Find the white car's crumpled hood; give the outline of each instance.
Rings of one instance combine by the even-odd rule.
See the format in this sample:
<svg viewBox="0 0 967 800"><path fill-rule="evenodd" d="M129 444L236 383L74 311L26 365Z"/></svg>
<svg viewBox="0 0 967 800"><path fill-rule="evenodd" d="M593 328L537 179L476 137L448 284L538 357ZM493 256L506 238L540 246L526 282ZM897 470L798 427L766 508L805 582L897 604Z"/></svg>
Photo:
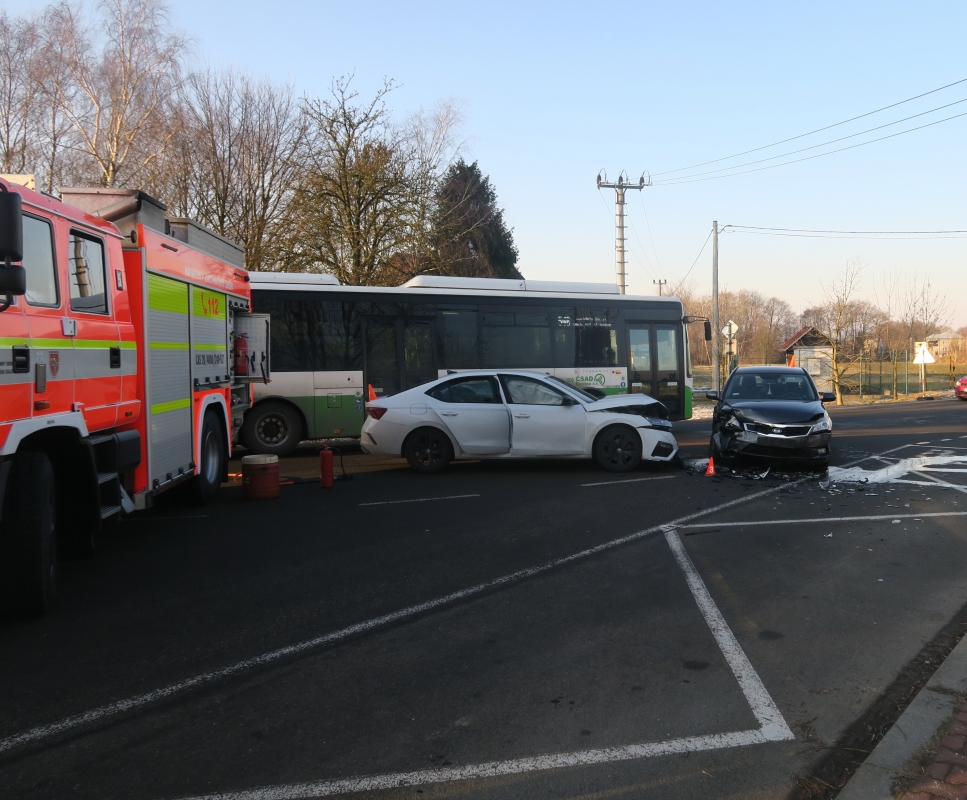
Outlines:
<svg viewBox="0 0 967 800"><path fill-rule="evenodd" d="M586 405L587 411L603 411L612 408L631 406L645 406L660 402L649 396L644 394L621 394L606 397Z"/></svg>

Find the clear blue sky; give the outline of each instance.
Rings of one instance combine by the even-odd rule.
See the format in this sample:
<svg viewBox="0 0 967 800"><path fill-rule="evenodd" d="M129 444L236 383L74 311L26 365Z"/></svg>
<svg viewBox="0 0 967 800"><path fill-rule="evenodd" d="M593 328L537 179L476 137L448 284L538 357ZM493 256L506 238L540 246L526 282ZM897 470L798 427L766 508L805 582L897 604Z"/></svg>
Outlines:
<svg viewBox="0 0 967 800"><path fill-rule="evenodd" d="M334 76L353 72L360 92L371 93L387 75L402 85L390 101L400 115L448 96L463 102L471 155L491 177L520 250L522 270L527 277L614 281L613 192L598 192L593 181L598 170L658 173L755 147L817 128L967 77L964 49L967 3L704 3L374 2L362 3L169 0L178 24L195 39L199 57L291 82L300 93L322 94ZM629 199L629 290L653 294L652 279L661 275L673 287L685 276L713 222L792 228L868 230L967 229L964 194L966 117L880 143L782 168L714 181L651 188ZM849 257L867 262L863 289L870 300L883 274L895 269L928 276L948 295L953 326L967 325L967 240L883 241L786 238L726 233L720 243L721 284L730 288L751 288L786 299L797 311L822 300L821 281L832 282ZM967 83L826 134L830 139L967 97ZM691 273L700 291L710 287L710 247ZM10 12L43 6L32 0L11 0ZM967 111L967 103L909 124ZM825 140L820 136L788 145L788 150ZM642 198L648 213L654 248L643 213Z"/></svg>

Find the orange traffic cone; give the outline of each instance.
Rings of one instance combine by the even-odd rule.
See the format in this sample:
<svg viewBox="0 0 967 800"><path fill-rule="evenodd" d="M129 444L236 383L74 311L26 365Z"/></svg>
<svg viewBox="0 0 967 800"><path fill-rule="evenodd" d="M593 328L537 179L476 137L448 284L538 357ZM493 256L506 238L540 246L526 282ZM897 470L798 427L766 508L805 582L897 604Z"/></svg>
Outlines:
<svg viewBox="0 0 967 800"><path fill-rule="evenodd" d="M367 401L374 401L378 399L378 398L373 388L372 384L367 384Z"/></svg>
<svg viewBox="0 0 967 800"><path fill-rule="evenodd" d="M704 474L707 476L715 476L716 474L715 466L713 457L710 457L708 463L706 470Z"/></svg>

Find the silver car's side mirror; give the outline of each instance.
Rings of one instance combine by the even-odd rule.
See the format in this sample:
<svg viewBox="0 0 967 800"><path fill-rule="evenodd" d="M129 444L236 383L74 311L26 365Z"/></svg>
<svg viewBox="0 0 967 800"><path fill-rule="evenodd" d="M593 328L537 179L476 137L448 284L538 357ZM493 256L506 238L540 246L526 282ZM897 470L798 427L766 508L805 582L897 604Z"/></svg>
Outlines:
<svg viewBox="0 0 967 800"><path fill-rule="evenodd" d="M720 399L719 392L714 390L706 392L706 398L712 400L716 400L716 401Z"/></svg>

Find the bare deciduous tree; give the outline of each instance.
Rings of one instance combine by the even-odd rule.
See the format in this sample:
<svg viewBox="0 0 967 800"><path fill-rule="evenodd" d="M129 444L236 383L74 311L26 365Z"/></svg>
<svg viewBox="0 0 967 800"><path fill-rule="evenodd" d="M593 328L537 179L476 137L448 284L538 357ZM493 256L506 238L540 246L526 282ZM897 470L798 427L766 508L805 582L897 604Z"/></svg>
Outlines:
<svg viewBox="0 0 967 800"><path fill-rule="evenodd" d="M830 361L832 385L836 396L836 404L841 406L845 374L862 354L862 348L858 353L855 344L856 336L857 296L860 286L860 277L865 265L855 259L847 262L840 278L824 288L824 304L804 313L804 318L829 340L831 347Z"/></svg>
<svg viewBox="0 0 967 800"><path fill-rule="evenodd" d="M183 127L166 154L163 174L155 191L168 197L172 212L197 219L219 233L245 246L247 268L255 270L270 268L276 260L275 246L286 223L286 211L304 163L306 124L290 87L279 87L266 80L255 80L234 71L220 72L209 70L189 77L180 101Z"/></svg>
<svg viewBox="0 0 967 800"><path fill-rule="evenodd" d="M5 11L0 11L0 162L0 173L21 173L29 171L35 142L35 108L38 85L35 72L37 56L40 49L40 38L36 21L22 18L11 18Z"/></svg>
<svg viewBox="0 0 967 800"><path fill-rule="evenodd" d="M459 149L455 133L461 118L458 108L450 101L443 102L429 115L418 113L401 125L394 124L385 101L395 84L388 80L370 101L362 101L351 85L352 77L334 80L329 99L306 102L304 108L309 126L306 167L291 204L291 238L282 269L296 271L326 271L345 283L382 284L425 270L434 214L435 191L452 157Z"/></svg>
<svg viewBox="0 0 967 800"><path fill-rule="evenodd" d="M329 99L305 101L305 110L310 126L310 145L306 171L293 197L290 245L282 268L293 271L324 271L335 275L342 283L377 284L383 267L406 242L409 193L402 132L392 125L385 99L395 86L388 80L370 101L360 101L359 93L350 88L352 77L333 80Z"/></svg>
<svg viewBox="0 0 967 800"><path fill-rule="evenodd" d="M179 85L188 45L186 39L173 31L166 6L159 0L102 0L99 6L102 16L99 34L104 45L100 52L95 51L96 32L80 18L76 9L63 2L47 14L49 73L45 76L51 94L78 137L91 166L91 179L102 186L143 185L152 180L155 166L180 126L173 103Z"/></svg>

